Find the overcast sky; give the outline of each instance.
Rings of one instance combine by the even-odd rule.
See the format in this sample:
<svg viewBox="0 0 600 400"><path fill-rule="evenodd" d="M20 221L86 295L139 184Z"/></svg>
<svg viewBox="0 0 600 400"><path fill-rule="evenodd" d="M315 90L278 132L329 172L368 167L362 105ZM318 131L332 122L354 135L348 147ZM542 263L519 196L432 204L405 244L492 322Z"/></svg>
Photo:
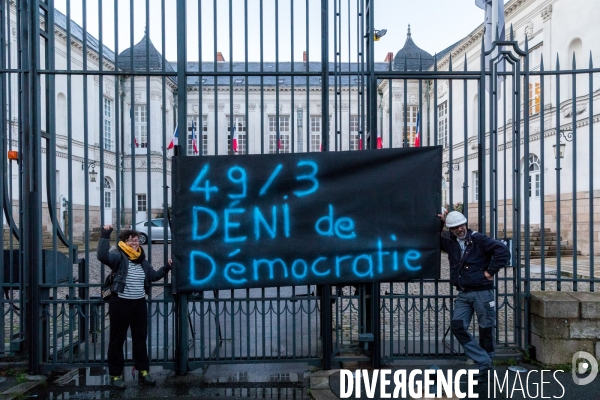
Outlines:
<svg viewBox="0 0 600 400"><path fill-rule="evenodd" d="M475 5L475 0L373 0L375 29L387 29L387 35L375 44L375 61L383 61L388 52L395 53L403 47L406 37L408 24L411 25L412 38L417 45L433 55L468 35L484 20L484 12ZM187 61L197 61L201 52L203 61L212 61L216 51L221 51L226 60L242 61L246 60L246 44L248 61L261 61L261 23L260 0L188 0L187 5ZM176 0L164 0L166 12L162 12L162 0L69 0L71 19L83 26L83 1L85 1L87 31L98 39L100 20L102 16L103 45L120 52L141 40L146 26L149 26L150 38L157 49L162 52L163 23L165 40L165 54L168 61L177 61L176 18ZM310 61L318 61L321 57L321 0L262 0L262 56L264 61L289 61L293 57L295 61L302 61L303 50L308 50ZM335 4L340 7L337 32L339 49L343 61L356 61L358 49L360 19L358 15L357 0L330 0L330 46L333 53ZM67 15L67 0L55 0L56 9ZM115 44L115 4L118 5L117 17L119 41ZM133 41L131 37L131 15L133 15ZM133 13L129 10L133 3Z"/></svg>

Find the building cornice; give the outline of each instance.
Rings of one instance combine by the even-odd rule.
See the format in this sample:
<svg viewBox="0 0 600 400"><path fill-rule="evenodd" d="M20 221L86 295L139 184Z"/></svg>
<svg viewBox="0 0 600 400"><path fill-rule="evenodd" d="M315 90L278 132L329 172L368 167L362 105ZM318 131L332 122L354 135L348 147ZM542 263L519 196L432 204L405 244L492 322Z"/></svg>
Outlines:
<svg viewBox="0 0 600 400"><path fill-rule="evenodd" d="M482 23L466 38L452 49L448 54L438 61L438 70L446 68L449 63L450 57L455 60L464 53L469 51L475 43L480 47L483 36L484 27ZM514 15L518 11L528 6L538 0L510 0L505 6L505 19L508 27L505 34L509 35L510 29L510 25L509 21ZM546 10L549 6L551 14L552 4L558 0L548 0L539 8ZM525 25L528 21L524 21Z"/></svg>

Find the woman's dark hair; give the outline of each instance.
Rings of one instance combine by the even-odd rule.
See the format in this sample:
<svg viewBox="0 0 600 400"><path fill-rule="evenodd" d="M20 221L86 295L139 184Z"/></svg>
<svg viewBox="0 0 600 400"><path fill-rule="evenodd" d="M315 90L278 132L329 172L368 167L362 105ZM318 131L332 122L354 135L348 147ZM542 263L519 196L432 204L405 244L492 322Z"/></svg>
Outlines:
<svg viewBox="0 0 600 400"><path fill-rule="evenodd" d="M133 230L123 230L119 235L119 240L125 242L131 237L135 238L138 237L139 237L139 233L137 231Z"/></svg>

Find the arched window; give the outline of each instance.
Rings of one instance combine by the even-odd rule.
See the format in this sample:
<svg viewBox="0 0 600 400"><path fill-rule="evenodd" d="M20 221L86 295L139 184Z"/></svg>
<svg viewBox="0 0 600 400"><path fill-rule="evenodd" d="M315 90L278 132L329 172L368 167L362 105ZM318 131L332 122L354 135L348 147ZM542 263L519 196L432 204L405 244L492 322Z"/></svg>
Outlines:
<svg viewBox="0 0 600 400"><path fill-rule="evenodd" d="M112 186L110 181L109 178L105 177L104 180L104 204L105 208L111 208L112 206Z"/></svg>
<svg viewBox="0 0 600 400"><path fill-rule="evenodd" d="M540 197L540 188L541 190L540 181L540 159L535 155L533 154L529 156L529 198L533 197L538 198Z"/></svg>

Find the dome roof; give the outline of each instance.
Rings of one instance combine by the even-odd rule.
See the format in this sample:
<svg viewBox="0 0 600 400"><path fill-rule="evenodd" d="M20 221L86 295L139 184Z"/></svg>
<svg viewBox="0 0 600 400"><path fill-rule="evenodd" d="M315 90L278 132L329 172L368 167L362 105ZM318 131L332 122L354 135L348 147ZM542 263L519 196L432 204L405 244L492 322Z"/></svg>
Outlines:
<svg viewBox="0 0 600 400"><path fill-rule="evenodd" d="M156 48L148 37L146 33L140 42L133 46L133 71L162 71L164 62L165 72L174 72L174 71L170 63L168 63ZM131 65L132 49L128 48L120 53L118 57L118 68L124 71L131 71L132 63Z"/></svg>
<svg viewBox="0 0 600 400"><path fill-rule="evenodd" d="M418 71L421 63L422 70L427 70L434 64L434 57L417 46L411 38L410 24L408 27L407 38L403 48L397 52L394 58L394 64L393 69L397 71Z"/></svg>

